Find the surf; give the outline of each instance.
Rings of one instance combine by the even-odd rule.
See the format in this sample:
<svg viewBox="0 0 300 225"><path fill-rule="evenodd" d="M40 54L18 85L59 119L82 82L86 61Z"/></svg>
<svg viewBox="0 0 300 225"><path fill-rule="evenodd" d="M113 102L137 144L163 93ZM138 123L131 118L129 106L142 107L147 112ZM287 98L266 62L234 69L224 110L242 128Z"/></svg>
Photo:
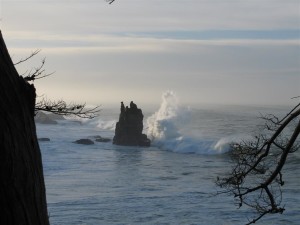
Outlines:
<svg viewBox="0 0 300 225"><path fill-rule="evenodd" d="M208 138L199 136L205 131L198 130L197 134L190 136L183 133L182 130L188 130L188 127L193 123L192 110L190 107L185 107L181 106L177 96L173 91L167 91L162 94L161 103L159 109L146 120L147 132L147 136L152 140L152 145L159 148L159 149L171 151L179 153L211 154L223 154L230 151L232 143L241 141L246 135L237 135L225 136L221 138L213 137Z"/></svg>

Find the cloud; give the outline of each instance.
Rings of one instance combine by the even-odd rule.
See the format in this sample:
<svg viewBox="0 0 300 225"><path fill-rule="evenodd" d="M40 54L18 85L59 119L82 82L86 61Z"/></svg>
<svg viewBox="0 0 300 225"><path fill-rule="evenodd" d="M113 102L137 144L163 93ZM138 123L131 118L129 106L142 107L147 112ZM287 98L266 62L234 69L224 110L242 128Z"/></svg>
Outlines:
<svg viewBox="0 0 300 225"><path fill-rule="evenodd" d="M161 93L167 89L172 89L177 92L183 102L240 103L285 104L288 98L299 95L300 84L299 25L299 0L247 0L243 1L235 0L185 0L162 1L158 0L118 0L112 6L101 0L65 0L13 1L2 1L0 25L9 50L15 58L27 55L33 50L42 49L41 55L46 57L46 68L48 72L57 71L54 76L36 82L38 92L57 99L63 96L67 100L93 103L116 102L135 99L145 102L159 102ZM33 61L18 67L19 71L25 71L29 68L34 67L39 60Z"/></svg>
<svg viewBox="0 0 300 225"><path fill-rule="evenodd" d="M249 39L245 36L240 38L233 38L227 35L222 36L222 32L218 32L218 36L208 38L204 36L205 37L190 36L178 38L181 34L177 32L175 36L162 35L156 34L111 34L89 35L65 35L67 34L54 35L44 32L45 33L16 31L10 32L11 31L3 33L8 43L16 49L40 48L55 52L56 51L72 53L79 50L85 51L108 52L114 52L118 51L122 52L126 51L133 52L152 52L177 50L176 46L180 48L182 46L186 47L195 45L202 46L283 46L299 46L299 40L295 35L285 36L283 38L275 36L267 37L261 39L257 38Z"/></svg>
<svg viewBox="0 0 300 225"><path fill-rule="evenodd" d="M258 29L263 30L268 29L299 29L299 1L295 0L259 0L232 0L228 1L220 0L189 0L185 1L179 0L166 1L156 0L137 0L117 1L112 5L108 5L105 1L99 0L63 1L2 1L2 8L1 12L2 22L6 29L48 31L66 33L77 33L84 34L104 32L127 32L183 30L231 29L229 30L246 29ZM20 27L20 21L22 21L22 27Z"/></svg>
<svg viewBox="0 0 300 225"><path fill-rule="evenodd" d="M120 98L125 100L136 99L142 102L152 102L159 101L161 93L167 89L175 90L184 102L212 102L219 103L266 102L274 104L278 102L283 104L286 100L295 95L299 88L300 77L299 56L300 47L297 40L186 40L160 39L133 37L110 37L106 36L102 41L100 37L91 37L86 40L87 44L81 45L81 36L71 36L74 46L64 47L55 47L56 43L51 47L42 48L41 54L47 56L46 69L51 72L57 71L54 77L37 82L38 92L58 96L63 96L73 101L77 99L92 103L119 102ZM30 52L29 48L11 48L10 51L16 55L20 52ZM146 47L156 46L155 50ZM62 39L69 39L65 35ZM126 49L126 45L131 47Z"/></svg>

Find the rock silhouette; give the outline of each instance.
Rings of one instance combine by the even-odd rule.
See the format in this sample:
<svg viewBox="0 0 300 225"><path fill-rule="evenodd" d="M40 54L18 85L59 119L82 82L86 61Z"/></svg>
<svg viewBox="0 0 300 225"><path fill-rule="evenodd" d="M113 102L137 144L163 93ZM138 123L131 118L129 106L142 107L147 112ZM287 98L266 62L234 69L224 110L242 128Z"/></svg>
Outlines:
<svg viewBox="0 0 300 225"><path fill-rule="evenodd" d="M143 129L143 117L142 110L138 108L136 104L131 101L130 106L130 107L127 106L125 107L123 102L121 102L121 106L119 120L116 125L115 131L115 135L113 139L113 144L119 145L130 146L146 146L146 147L150 146L150 141L145 134L142 133Z"/></svg>
<svg viewBox="0 0 300 225"><path fill-rule="evenodd" d="M45 142L50 141L50 138L38 138L38 142L39 141Z"/></svg>
<svg viewBox="0 0 300 225"><path fill-rule="evenodd" d="M87 145L93 145L94 143L92 140L88 139L80 139L75 141L72 143Z"/></svg>

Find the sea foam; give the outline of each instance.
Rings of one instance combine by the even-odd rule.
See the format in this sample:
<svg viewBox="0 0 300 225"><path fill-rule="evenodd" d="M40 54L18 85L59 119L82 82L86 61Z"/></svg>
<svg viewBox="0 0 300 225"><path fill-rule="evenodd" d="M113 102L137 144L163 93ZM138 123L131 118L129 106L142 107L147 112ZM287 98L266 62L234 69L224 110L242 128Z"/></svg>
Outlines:
<svg viewBox="0 0 300 225"><path fill-rule="evenodd" d="M162 101L159 110L147 119L147 123L148 129L147 133L150 138L154 141L159 141L171 139L175 139L181 136L178 131L178 127L180 125L182 114L179 107L177 98L173 92L167 90L162 96Z"/></svg>
<svg viewBox="0 0 300 225"><path fill-rule="evenodd" d="M181 130L190 124L193 123L191 110L192 109L180 106L178 99L173 91L168 91L162 94L162 101L159 109L151 116L147 120L147 136L152 140L152 145L161 149L181 153L210 154L222 154L230 151L231 144L243 140L244 136L238 135L219 138L215 137L208 138L199 136L193 137L181 133Z"/></svg>

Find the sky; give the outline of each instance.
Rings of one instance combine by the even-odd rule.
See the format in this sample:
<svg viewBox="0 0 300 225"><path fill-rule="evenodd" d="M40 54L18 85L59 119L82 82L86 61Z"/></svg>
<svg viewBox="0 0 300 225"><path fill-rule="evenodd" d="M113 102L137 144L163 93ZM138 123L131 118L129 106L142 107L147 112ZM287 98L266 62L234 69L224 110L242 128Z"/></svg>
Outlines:
<svg viewBox="0 0 300 225"><path fill-rule="evenodd" d="M37 49L42 49L36 57L17 67L20 74L39 66L41 59L46 58L46 72L56 72L51 76L34 82L38 95L52 99L62 99L66 101L106 106L123 101L128 104L132 100L138 104L160 104L162 92L173 90L183 104L197 105L206 104L294 105L299 101L291 98L300 95L300 0L153 0L116 0L112 5L103 0L0 0L0 28L12 58L15 62Z"/></svg>

